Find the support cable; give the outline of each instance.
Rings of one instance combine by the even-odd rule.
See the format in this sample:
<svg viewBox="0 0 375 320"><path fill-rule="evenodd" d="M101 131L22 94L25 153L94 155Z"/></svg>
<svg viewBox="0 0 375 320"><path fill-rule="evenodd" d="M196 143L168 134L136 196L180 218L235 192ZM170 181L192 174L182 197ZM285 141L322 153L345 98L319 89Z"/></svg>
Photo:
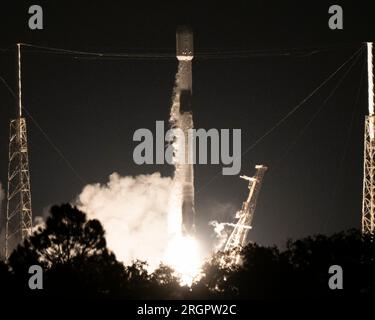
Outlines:
<svg viewBox="0 0 375 320"><path fill-rule="evenodd" d="M309 94L299 103L293 108L285 115L272 127L268 130L247 148L241 153L241 157L243 156L253 149L262 141L269 135L279 127L287 120L297 111L314 95L331 79L361 51L363 48L362 46L357 50L342 64L333 72L322 82ZM204 189L214 181L220 175L221 171L217 171L219 172L213 176L207 183L200 188L197 192L199 192Z"/></svg>
<svg viewBox="0 0 375 320"><path fill-rule="evenodd" d="M86 182L78 173L71 163L63 153L60 148L56 145L46 132L40 125L32 115L29 110L27 110L22 104L22 109L26 114L32 121L37 128L42 134L43 136L46 140L51 146L54 150L65 163L72 172L81 183L86 184ZM0 76L0 79L8 90L12 95L14 99L18 99L17 95L15 93L2 76Z"/></svg>

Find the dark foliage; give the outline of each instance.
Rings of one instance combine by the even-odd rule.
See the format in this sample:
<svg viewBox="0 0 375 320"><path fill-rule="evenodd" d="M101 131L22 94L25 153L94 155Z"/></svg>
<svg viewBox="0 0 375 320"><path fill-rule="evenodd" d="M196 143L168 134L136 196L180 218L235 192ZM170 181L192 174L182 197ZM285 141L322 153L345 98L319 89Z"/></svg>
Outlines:
<svg viewBox="0 0 375 320"><path fill-rule="evenodd" d="M38 230L12 253L7 263L0 261L0 290L8 295L49 296L63 296L69 298L171 299L264 299L361 297L375 295L375 244L370 237L365 237L357 230L342 232L329 237L321 235L287 242L286 250L282 251L275 247L264 247L251 243L241 250L242 265L224 268L221 263L224 253L217 253L204 265L202 277L191 288L179 286L179 280L169 266L161 265L152 273L147 273L147 262L135 261L132 265L124 267L106 247L105 233L98 220L87 220L86 214L67 204L53 207L45 227ZM29 277L28 268L35 263L43 267L44 290L30 290L28 286ZM331 265L340 265L344 271L344 290L330 290L328 286L329 275L328 270Z"/></svg>
<svg viewBox="0 0 375 320"><path fill-rule="evenodd" d="M370 237L363 236L359 230L350 230L329 237L321 235L310 237L295 241L288 240L286 251L280 252L276 247L262 247L255 244L248 244L242 251L243 263L241 267L228 268L220 269L220 257L216 256L205 266L205 276L191 289L195 298L213 297L218 298L261 299L316 298L344 298L375 295L375 276L372 270L375 270L375 244ZM340 265L343 270L343 290L330 290L328 284L328 279L333 275L328 273L329 267L333 265Z"/></svg>

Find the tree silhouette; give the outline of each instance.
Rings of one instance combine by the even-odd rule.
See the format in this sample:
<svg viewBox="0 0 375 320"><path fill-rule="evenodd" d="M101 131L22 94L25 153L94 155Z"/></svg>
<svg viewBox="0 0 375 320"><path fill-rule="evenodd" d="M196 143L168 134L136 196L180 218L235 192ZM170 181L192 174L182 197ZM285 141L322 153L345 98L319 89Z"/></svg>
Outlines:
<svg viewBox="0 0 375 320"><path fill-rule="evenodd" d="M370 236L364 235L358 230L353 229L345 232L341 232L331 236L319 235L294 241L288 241L287 245L287 249L284 253L293 269L293 275L295 290L306 296L314 296L325 297L343 295L355 295L367 293L375 293L375 277L372 271L375 267L375 245ZM328 288L328 268L332 265L340 265L344 271L344 290L339 290L333 291Z"/></svg>
<svg viewBox="0 0 375 320"><path fill-rule="evenodd" d="M0 283L1 283L0 287L3 292L12 292L14 286L14 282L15 280L9 269L9 266L4 262L0 260Z"/></svg>
<svg viewBox="0 0 375 320"><path fill-rule="evenodd" d="M265 247L251 242L241 250L242 265L222 265L228 253L219 252L215 254L204 264L200 279L189 288L181 286L178 278L170 267L162 264L150 274L146 262L137 260L126 267L107 249L104 230L98 220L88 220L85 214L69 204L51 207L51 214L44 227L39 229L13 251L7 263L0 262L0 290L8 295L51 296L138 299L266 299L365 297L375 294L375 243L370 236L363 236L359 230L351 230L330 236L318 235L287 242L286 249L282 251L275 247ZM28 287L28 268L34 264L41 265L44 271L44 290L31 291ZM340 265L344 271L344 290L330 290L328 283L330 275L327 271L331 265Z"/></svg>
<svg viewBox="0 0 375 320"><path fill-rule="evenodd" d="M98 220L91 220L87 221L85 214L69 204L65 204L61 206L53 206L50 211L51 215L46 222L46 227L35 232L31 238L25 241L23 248L35 255L36 259L42 264L47 267L54 265L67 263L73 260L81 260L90 256L101 255L106 251L106 242L103 228Z"/></svg>
<svg viewBox="0 0 375 320"><path fill-rule="evenodd" d="M143 261L135 260L132 265L125 267L126 280L125 287L124 298L133 299L151 299L152 297L151 289L150 276L147 270L147 263Z"/></svg>
<svg viewBox="0 0 375 320"><path fill-rule="evenodd" d="M327 298L354 297L375 294L375 276L373 271L375 267L375 242L368 236L363 236L359 230L350 230L329 236L319 235L294 241L288 241L286 250L281 252L275 247L264 247L251 243L242 249L241 253L243 265L235 267L223 267L220 263L220 254L213 258L204 266L202 279L192 287L192 295L196 298L225 298L258 299L311 298ZM344 271L344 290L331 290L328 285L328 281L331 275L327 272L332 265L340 265Z"/></svg>
<svg viewBox="0 0 375 320"><path fill-rule="evenodd" d="M228 279L233 274L238 271L238 266L234 265L230 266L222 264L223 259L226 260L226 254L222 252L217 253L212 255L212 256L204 265L202 269L202 275L201 279L197 282L193 284L191 294L192 298L197 299L201 299L208 298L213 299L234 298L236 289Z"/></svg>
<svg viewBox="0 0 375 320"><path fill-rule="evenodd" d="M160 266L151 274L150 279L154 291L153 296L159 299L180 299L184 298L187 294L189 289L185 286L181 286L179 277L174 274L174 270L170 267L161 263Z"/></svg>
<svg viewBox="0 0 375 320"><path fill-rule="evenodd" d="M9 259L10 266L25 289L27 282L25 278L29 276L27 272L30 265L37 264L41 265L44 269L45 291L51 294L72 295L79 295L83 293L90 295L114 293L121 291L124 273L124 267L107 248L103 228L98 220L87 220L85 214L69 204L51 207L51 215L47 219L45 228L40 228L28 239L14 250Z"/></svg>

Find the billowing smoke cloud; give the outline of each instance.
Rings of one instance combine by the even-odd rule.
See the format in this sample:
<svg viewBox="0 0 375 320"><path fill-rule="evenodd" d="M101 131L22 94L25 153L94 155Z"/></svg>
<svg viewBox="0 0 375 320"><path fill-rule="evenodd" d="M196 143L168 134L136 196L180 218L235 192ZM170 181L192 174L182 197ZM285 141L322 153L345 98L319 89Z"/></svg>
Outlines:
<svg viewBox="0 0 375 320"><path fill-rule="evenodd" d="M228 217L230 217L229 220L230 221L236 222L235 218L235 214L237 209L233 204L229 203L224 203L218 202L213 200L208 212L210 217L217 219L210 220L208 224L213 228L215 239L214 243L212 245L214 251L223 250L226 242L231 232L235 226L235 223L229 222L219 222L218 220L224 221L228 221Z"/></svg>
<svg viewBox="0 0 375 320"><path fill-rule="evenodd" d="M44 217L40 216L35 216L33 220L33 225L32 232L35 232L39 230L40 229L44 229L45 227L45 221Z"/></svg>
<svg viewBox="0 0 375 320"><path fill-rule="evenodd" d="M94 218L99 220L105 228L108 246L116 255L119 260L129 265L136 258L147 262L151 270L155 269L161 261L168 243L167 226L167 216L169 196L173 186L171 178L163 177L158 173L133 177L129 176L123 177L116 173L109 176L109 181L106 185L96 184L87 185L78 197L77 204L80 209L87 213L90 219Z"/></svg>
<svg viewBox="0 0 375 320"><path fill-rule="evenodd" d="M216 237L216 242L214 246L214 251L223 250L225 244L227 240L229 235L227 230L225 230L225 223L219 223L218 221L214 220L212 221L210 221L209 224L210 225L214 228L214 230Z"/></svg>

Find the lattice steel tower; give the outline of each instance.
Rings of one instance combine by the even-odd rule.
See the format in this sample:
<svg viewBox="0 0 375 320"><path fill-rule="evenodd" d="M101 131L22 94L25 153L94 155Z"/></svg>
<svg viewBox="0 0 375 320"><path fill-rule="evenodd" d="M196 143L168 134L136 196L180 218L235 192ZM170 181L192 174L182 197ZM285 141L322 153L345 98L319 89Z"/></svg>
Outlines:
<svg viewBox="0 0 375 320"><path fill-rule="evenodd" d="M225 245L224 251L229 252L229 261L225 261L228 263L240 263L240 258L239 249L246 245L246 241L248 232L252 227L252 222L256 206L257 200L261 187L264 175L267 169L267 167L263 165L256 165L256 173L254 177L240 176L242 178L249 181L249 194L245 202L243 202L242 208L236 214L236 218L239 219L234 228Z"/></svg>
<svg viewBox="0 0 375 320"><path fill-rule="evenodd" d="M367 234L374 234L375 230L375 145L374 132L375 118L374 113L373 68L373 64L372 43L368 42L367 45L367 54L368 76L368 102L369 114L365 119L364 153L364 165L363 188L362 218L362 233Z"/></svg>
<svg viewBox="0 0 375 320"><path fill-rule="evenodd" d="M17 44L18 80L18 117L10 121L9 149L8 172L7 198L6 219L5 257L8 258L13 249L32 233L32 212L29 169L26 123L26 119L22 115L21 57L21 51L20 44Z"/></svg>

